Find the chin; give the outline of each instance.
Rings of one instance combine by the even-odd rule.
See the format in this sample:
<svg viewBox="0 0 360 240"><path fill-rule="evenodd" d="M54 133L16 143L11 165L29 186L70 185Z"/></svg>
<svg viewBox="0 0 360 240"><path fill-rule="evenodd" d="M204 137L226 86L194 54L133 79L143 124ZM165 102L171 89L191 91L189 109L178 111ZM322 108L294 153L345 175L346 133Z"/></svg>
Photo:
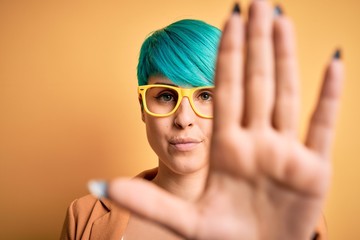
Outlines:
<svg viewBox="0 0 360 240"><path fill-rule="evenodd" d="M183 175L186 174L190 174L208 169L208 161L203 158L199 157L191 156L193 157L185 156L177 156L171 158L171 162L169 163L164 163L169 169L175 173ZM199 160L199 159L204 159L200 161Z"/></svg>

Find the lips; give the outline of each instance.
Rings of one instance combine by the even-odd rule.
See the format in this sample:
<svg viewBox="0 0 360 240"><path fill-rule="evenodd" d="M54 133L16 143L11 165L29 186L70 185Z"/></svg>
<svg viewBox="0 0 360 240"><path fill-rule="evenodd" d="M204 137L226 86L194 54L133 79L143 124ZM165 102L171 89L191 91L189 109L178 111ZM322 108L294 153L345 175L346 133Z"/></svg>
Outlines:
<svg viewBox="0 0 360 240"><path fill-rule="evenodd" d="M203 141L197 139L191 138L173 138L169 140L169 142L171 147L179 151L184 151L184 152L193 150L194 149Z"/></svg>

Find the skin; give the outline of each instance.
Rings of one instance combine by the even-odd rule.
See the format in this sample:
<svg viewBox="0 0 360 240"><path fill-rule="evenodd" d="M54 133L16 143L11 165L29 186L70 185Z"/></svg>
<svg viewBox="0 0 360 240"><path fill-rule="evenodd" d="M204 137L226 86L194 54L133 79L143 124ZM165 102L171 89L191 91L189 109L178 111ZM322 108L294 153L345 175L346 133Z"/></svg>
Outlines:
<svg viewBox="0 0 360 240"><path fill-rule="evenodd" d="M298 80L293 28L289 19L285 16L273 17L272 8L267 1L254 0L251 4L249 17L246 21L240 14L231 14L225 24L218 54L215 83L216 88L213 125L208 174L204 188L195 200L189 201L177 196L146 181L117 179L109 183L108 194L112 200L143 218L151 221L187 239L245 239L250 240L277 239L311 239L315 225L319 218L329 185L331 174L330 153L343 76L343 66L341 60L333 59L327 64L322 87L310 122L304 143L297 138L299 109Z"/></svg>

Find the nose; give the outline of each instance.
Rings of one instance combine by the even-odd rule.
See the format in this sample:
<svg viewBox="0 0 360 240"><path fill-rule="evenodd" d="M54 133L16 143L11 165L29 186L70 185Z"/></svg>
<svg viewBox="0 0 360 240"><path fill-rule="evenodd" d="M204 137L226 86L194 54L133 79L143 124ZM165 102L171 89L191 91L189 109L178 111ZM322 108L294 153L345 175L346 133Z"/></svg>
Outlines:
<svg viewBox="0 0 360 240"><path fill-rule="evenodd" d="M196 116L196 114L192 108L192 107L188 98L189 97L184 97L181 101L181 102L179 107L174 114L175 118L174 119L174 125L179 128L183 129L193 126Z"/></svg>

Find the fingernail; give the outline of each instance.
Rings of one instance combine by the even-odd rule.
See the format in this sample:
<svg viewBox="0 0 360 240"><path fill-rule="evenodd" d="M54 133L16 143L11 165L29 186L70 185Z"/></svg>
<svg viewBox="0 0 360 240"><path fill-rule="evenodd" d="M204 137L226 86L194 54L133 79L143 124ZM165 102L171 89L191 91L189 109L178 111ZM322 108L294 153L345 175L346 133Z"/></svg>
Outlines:
<svg viewBox="0 0 360 240"><path fill-rule="evenodd" d="M280 5L276 5L274 8L274 14L275 16L279 16L283 15L283 10Z"/></svg>
<svg viewBox="0 0 360 240"><path fill-rule="evenodd" d="M341 54L342 56L341 52L341 51L342 50L338 49L334 52L333 57L333 59L341 59Z"/></svg>
<svg viewBox="0 0 360 240"><path fill-rule="evenodd" d="M88 183L88 189L90 192L92 194L98 198L108 197L107 196L107 182L102 180L90 180Z"/></svg>
<svg viewBox="0 0 360 240"><path fill-rule="evenodd" d="M319 235L316 231L311 239L312 240L317 240Z"/></svg>
<svg viewBox="0 0 360 240"><path fill-rule="evenodd" d="M235 14L239 14L240 16L241 10L240 5L236 2L233 8L233 9L232 13Z"/></svg>

